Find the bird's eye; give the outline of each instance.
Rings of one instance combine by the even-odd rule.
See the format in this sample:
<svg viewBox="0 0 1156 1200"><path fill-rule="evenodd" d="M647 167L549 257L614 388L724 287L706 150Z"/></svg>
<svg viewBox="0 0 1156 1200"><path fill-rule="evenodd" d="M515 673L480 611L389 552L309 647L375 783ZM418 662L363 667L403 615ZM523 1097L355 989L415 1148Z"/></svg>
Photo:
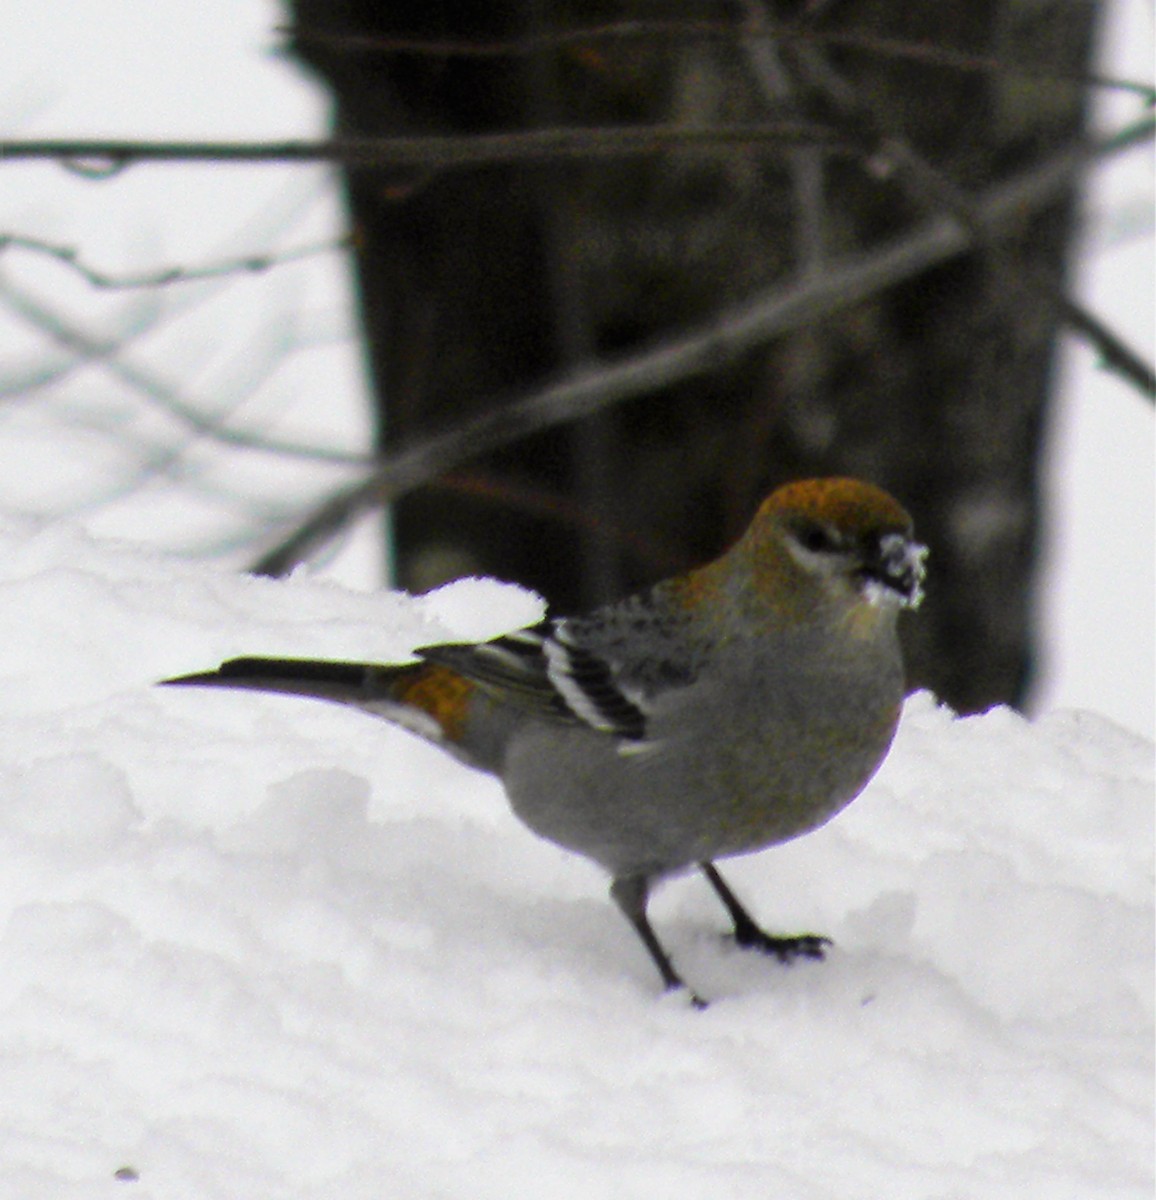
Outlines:
<svg viewBox="0 0 1156 1200"><path fill-rule="evenodd" d="M816 553L832 552L840 548L837 538L827 527L819 523L807 521L799 524L796 528L795 533L798 543L809 552Z"/></svg>

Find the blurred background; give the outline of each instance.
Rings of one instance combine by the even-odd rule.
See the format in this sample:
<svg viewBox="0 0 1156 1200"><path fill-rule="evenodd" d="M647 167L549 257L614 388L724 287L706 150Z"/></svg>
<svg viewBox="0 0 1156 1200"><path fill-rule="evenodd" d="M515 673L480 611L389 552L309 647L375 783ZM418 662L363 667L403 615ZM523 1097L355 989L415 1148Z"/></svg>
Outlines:
<svg viewBox="0 0 1156 1200"><path fill-rule="evenodd" d="M464 572L518 579L565 612L603 601L712 556L740 531L765 491L798 475L854 473L894 490L933 549L928 603L908 629L911 676L964 712L1007 701L1029 710L1086 706L1151 735L1154 681L1152 10L1143 0L878 3L368 3L48 1L10 9L0 60L0 516L37 527L60 520L183 555L280 575L306 564L355 586L426 589ZM131 159L31 144L52 139L214 143L316 141L344 139L330 161Z"/></svg>

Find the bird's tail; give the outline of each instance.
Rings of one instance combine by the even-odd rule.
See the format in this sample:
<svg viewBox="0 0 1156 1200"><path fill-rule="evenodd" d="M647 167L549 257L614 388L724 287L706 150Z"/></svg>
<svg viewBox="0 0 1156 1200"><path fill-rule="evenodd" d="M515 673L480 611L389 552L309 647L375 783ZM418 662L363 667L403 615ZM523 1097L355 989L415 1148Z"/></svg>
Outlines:
<svg viewBox="0 0 1156 1200"><path fill-rule="evenodd" d="M450 668L426 661L394 665L319 660L246 657L228 660L215 670L162 680L164 686L195 686L249 690L315 698L359 708L406 728L476 766L492 770L491 751L467 735L467 715L474 684Z"/></svg>
<svg viewBox="0 0 1156 1200"><path fill-rule="evenodd" d="M416 663L394 666L335 661L244 657L223 662L216 670L176 677L162 681L164 686L202 686L263 691L311 697L359 706L395 699L394 690L403 685L407 677L423 669L424 664Z"/></svg>

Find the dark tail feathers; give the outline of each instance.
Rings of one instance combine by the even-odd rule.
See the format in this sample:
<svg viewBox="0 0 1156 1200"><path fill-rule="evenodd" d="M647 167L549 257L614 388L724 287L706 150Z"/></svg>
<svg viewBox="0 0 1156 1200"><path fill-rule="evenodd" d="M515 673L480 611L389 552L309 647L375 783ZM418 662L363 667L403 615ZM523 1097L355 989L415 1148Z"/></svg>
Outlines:
<svg viewBox="0 0 1156 1200"><path fill-rule="evenodd" d="M394 681L423 665L418 663L395 666L333 661L245 657L226 661L216 670L163 680L161 684L172 686L202 686L253 690L312 697L354 705L391 698Z"/></svg>

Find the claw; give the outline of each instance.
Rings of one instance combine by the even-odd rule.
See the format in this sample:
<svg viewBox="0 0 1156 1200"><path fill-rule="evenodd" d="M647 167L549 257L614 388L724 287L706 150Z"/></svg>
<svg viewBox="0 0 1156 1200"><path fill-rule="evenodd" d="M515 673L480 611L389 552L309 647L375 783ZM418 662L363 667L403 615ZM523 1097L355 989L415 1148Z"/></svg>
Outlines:
<svg viewBox="0 0 1156 1200"><path fill-rule="evenodd" d="M825 947L832 945L831 939L819 935L809 934L790 936L774 936L761 929L739 901L712 862L705 861L699 866L728 911L734 923L733 936L737 945L743 949L752 948L774 956L782 963L789 964L800 958L822 960L825 956Z"/></svg>
<svg viewBox="0 0 1156 1200"><path fill-rule="evenodd" d="M744 949L753 949L776 957L782 963L789 964L800 958L824 960L827 946L833 945L831 939L820 935L808 934L789 936L776 936L768 934L752 924L735 930L734 936L736 944Z"/></svg>

